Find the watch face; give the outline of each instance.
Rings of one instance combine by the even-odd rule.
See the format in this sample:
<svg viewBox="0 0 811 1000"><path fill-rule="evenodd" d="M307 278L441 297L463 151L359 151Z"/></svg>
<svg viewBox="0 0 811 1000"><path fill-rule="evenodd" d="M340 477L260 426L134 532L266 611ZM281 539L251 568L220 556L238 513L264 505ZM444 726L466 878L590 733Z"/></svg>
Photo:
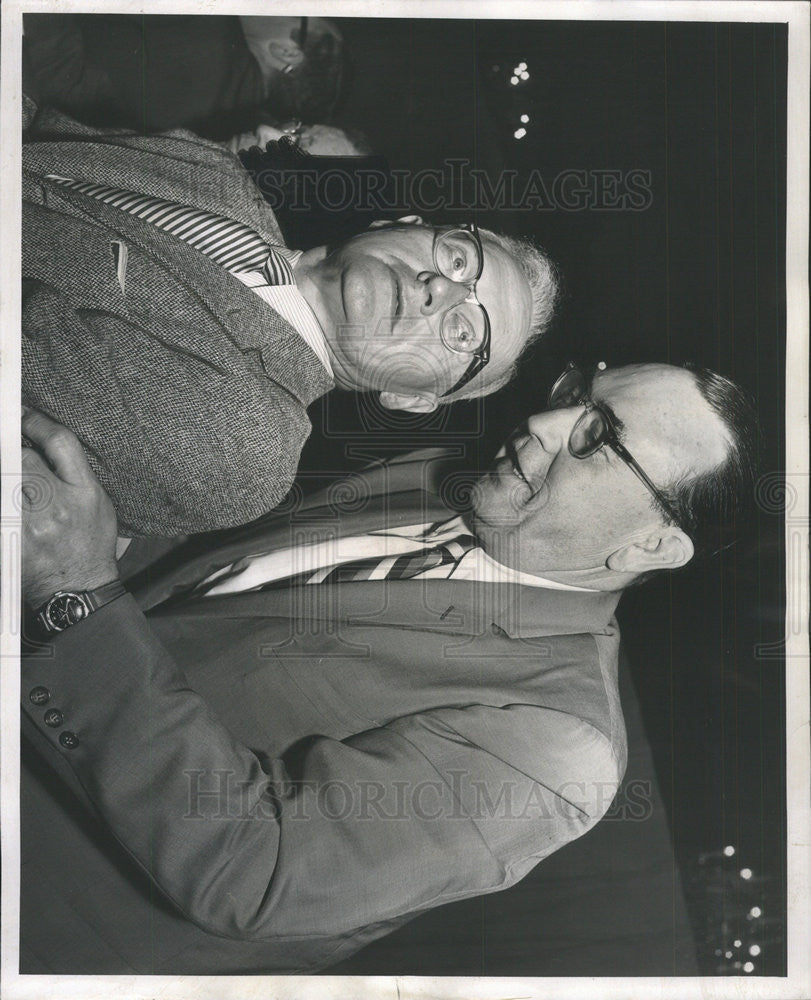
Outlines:
<svg viewBox="0 0 811 1000"><path fill-rule="evenodd" d="M82 620L88 614L88 608L82 598L75 594L66 593L57 595L50 601L46 610L46 618L51 628L57 631L61 631Z"/></svg>

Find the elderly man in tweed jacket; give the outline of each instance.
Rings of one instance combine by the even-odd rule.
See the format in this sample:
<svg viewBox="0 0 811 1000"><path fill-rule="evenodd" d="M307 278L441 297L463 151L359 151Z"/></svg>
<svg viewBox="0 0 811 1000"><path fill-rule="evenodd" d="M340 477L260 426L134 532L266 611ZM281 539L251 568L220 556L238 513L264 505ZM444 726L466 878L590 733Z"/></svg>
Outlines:
<svg viewBox="0 0 811 1000"><path fill-rule="evenodd" d="M184 131L151 136L91 129L51 110L38 111L26 104L23 158L23 400L53 416L76 432L99 479L114 501L122 533L171 535L235 525L255 519L278 504L290 487L310 426L306 407L334 386L356 390L377 389L386 406L426 411L449 399L490 393L506 382L524 345L548 323L555 294L555 277L547 259L532 247L484 232L478 238L480 274L456 272L474 238L465 232L437 264L437 230L414 218L370 230L338 247L293 252L286 248L272 211L233 153ZM124 207L128 195L174 210L207 214L214 224L242 227L293 275L286 287L258 288L183 237ZM481 343L471 341L468 319L482 316Z"/></svg>

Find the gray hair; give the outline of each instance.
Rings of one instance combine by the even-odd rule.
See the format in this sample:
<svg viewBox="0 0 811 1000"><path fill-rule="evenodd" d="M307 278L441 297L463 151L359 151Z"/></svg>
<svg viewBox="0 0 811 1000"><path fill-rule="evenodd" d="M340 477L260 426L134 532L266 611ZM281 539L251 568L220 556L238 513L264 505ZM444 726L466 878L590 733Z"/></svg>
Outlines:
<svg viewBox="0 0 811 1000"><path fill-rule="evenodd" d="M546 252L527 239L512 237L482 229L480 233L495 243L516 261L527 279L532 293L532 307L529 328L520 352L511 365L502 373L488 381L487 368L470 383L453 396L440 398L439 403L449 403L459 400L476 398L494 393L510 382L515 375L521 358L532 343L536 341L547 329L553 317L560 291L560 281L558 269Z"/></svg>

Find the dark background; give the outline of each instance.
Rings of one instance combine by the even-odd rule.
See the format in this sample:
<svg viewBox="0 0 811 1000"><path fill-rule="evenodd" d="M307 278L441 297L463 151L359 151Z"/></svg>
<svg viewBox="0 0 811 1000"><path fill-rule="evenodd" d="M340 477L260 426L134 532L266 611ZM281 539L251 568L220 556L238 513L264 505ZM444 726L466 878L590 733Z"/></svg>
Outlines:
<svg viewBox="0 0 811 1000"><path fill-rule="evenodd" d="M339 122L362 129L393 167L416 171L458 156L487 171L494 183L504 168L540 172L548 186L563 169L647 170L651 177L651 202L642 212L593 208L479 212L480 225L536 239L559 264L565 279L565 300L550 334L524 365L516 384L484 401L458 404L431 417L395 417L366 400L335 393L313 408L315 432L303 456L305 470L339 469L412 446L463 442L470 462L487 461L513 426L542 406L548 388L566 360L698 362L735 379L754 397L762 422L762 479L753 533L713 562L649 584L623 598L620 609L623 638L683 883L702 973L740 973L724 950L742 959L734 939L760 943L754 974L784 974L785 857L782 492L775 484L783 467L786 28L767 24L601 23L351 19L339 22L352 52L355 78ZM448 912L447 907L399 932L411 974L534 974L532 955L506 957L499 949L514 931L501 926L497 896ZM530 79L511 86L512 69L525 61ZM514 139L520 114L529 114L526 137ZM747 915L756 904L763 914L755 924ZM572 961L567 974L584 972L582 962ZM607 927L617 916L608 908L602 916ZM742 866L754 872L748 881L738 875ZM737 851L730 859L720 853L729 844Z"/></svg>
<svg viewBox="0 0 811 1000"><path fill-rule="evenodd" d="M762 423L761 476L753 525L740 542L711 563L663 577L625 595L618 610L623 634L622 692L631 748L628 775L654 778L651 816L639 824L609 816L585 837L555 854L512 890L433 910L330 972L429 975L610 975L739 974L748 959L754 975L785 975L785 843L783 453L784 449L786 26L759 24L344 19L339 21L354 68L336 124L362 130L393 170L414 176L454 158L486 172L493 188L512 169L519 195L534 170L552 195L542 209L523 200L495 211L480 204L474 214L482 226L534 239L560 264L565 294L553 327L523 363L516 382L487 400L455 404L428 416L392 414L367 397L334 393L312 407L313 434L301 459L304 482L431 443L459 446L467 466L487 463L511 428L543 406L549 387L566 362L693 361L737 380L754 398ZM565 205L553 195L564 171L644 173L650 195L634 208L611 198ZM162 26L133 64L154 67ZM446 204L430 221L467 220L471 214ZM225 26L239 43L239 26L234 18L208 18L205 29ZM160 93L166 76L158 72L143 92ZM512 85L513 69L524 62L529 76ZM102 50L109 26L96 20ZM143 113L162 110L134 100Z"/></svg>

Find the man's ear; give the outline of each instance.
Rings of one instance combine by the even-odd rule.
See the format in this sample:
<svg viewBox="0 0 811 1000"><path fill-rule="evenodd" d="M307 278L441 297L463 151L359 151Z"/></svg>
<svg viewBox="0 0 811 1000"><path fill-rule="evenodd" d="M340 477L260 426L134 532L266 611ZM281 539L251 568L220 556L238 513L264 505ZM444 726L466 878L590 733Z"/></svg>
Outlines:
<svg viewBox="0 0 811 1000"><path fill-rule="evenodd" d="M694 554L694 546L688 535L676 526L668 526L642 540L629 543L612 553L607 560L607 566L616 572L639 574L658 570L675 569L685 565L691 560Z"/></svg>
<svg viewBox="0 0 811 1000"><path fill-rule="evenodd" d="M268 44L268 51L273 59L277 61L281 66L290 67L299 65L303 60L304 56L302 51L298 44L291 39L278 40L276 39L271 39Z"/></svg>
<svg viewBox="0 0 811 1000"><path fill-rule="evenodd" d="M404 216L394 220L384 219L375 220L369 224L368 228L373 229L396 225L424 225L424 221L422 217L417 215L411 215L409 216Z"/></svg>
<svg viewBox="0 0 811 1000"><path fill-rule="evenodd" d="M388 409L399 410L405 410L418 413L431 413L437 408L438 402L436 395L430 392L410 394L403 394L386 391L382 391L379 398L382 405Z"/></svg>

